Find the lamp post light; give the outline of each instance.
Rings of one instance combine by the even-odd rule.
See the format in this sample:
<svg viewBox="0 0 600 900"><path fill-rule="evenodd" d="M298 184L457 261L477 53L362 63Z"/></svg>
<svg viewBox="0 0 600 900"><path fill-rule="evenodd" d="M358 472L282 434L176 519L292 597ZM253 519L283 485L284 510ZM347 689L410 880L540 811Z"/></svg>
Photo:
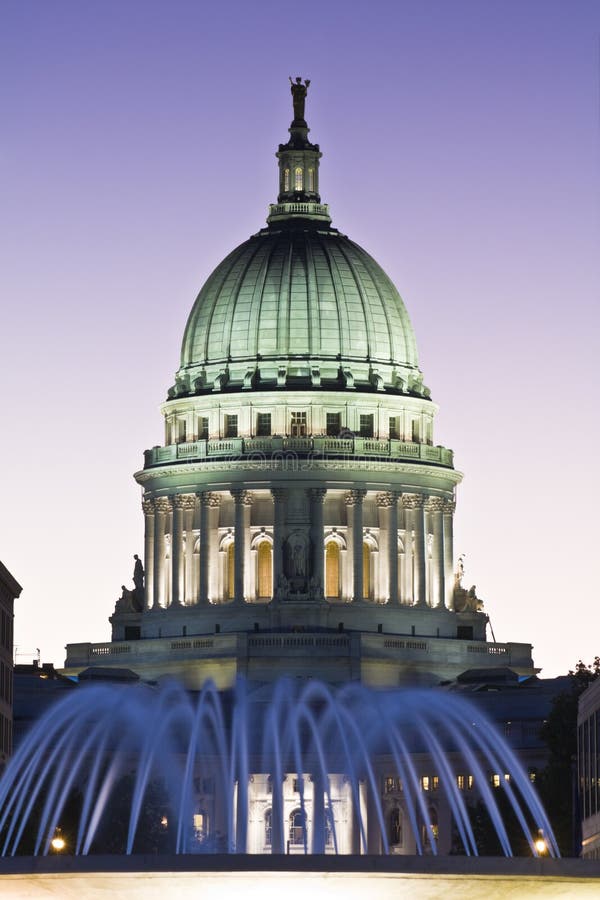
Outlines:
<svg viewBox="0 0 600 900"><path fill-rule="evenodd" d="M543 856L547 854L548 850L547 842L544 837L541 828L538 832L538 835L534 842L534 846L538 856Z"/></svg>
<svg viewBox="0 0 600 900"><path fill-rule="evenodd" d="M66 842L62 835L60 828L57 828L53 837L50 843L51 844L51 848L54 853L60 853L64 851L66 847Z"/></svg>

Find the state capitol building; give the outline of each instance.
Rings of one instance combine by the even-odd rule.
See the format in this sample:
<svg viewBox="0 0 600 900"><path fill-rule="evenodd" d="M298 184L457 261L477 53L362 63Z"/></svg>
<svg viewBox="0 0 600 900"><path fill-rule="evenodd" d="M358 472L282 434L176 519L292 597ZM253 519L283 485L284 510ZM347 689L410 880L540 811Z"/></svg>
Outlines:
<svg viewBox="0 0 600 900"><path fill-rule="evenodd" d="M465 591L455 567L453 533L456 489L461 480L450 450L435 441L436 408L419 367L415 338L405 305L389 277L365 250L331 225L329 206L321 201L319 178L320 147L310 141L304 111L308 82L292 82L294 113L287 140L277 151L279 192L263 227L219 263L202 288L190 312L183 338L180 364L162 409L165 444L144 451L144 467L134 475L143 492L144 558L136 564L135 588L125 589L111 617L112 633L110 642L69 644L64 672L73 676L89 666L129 668L146 681L173 674L194 690L211 678L219 689L229 688L240 673L254 683L271 682L282 674L339 684L354 680L373 686L436 685L469 669L508 667L520 675L534 674L530 644L487 642L487 617L473 589Z"/></svg>

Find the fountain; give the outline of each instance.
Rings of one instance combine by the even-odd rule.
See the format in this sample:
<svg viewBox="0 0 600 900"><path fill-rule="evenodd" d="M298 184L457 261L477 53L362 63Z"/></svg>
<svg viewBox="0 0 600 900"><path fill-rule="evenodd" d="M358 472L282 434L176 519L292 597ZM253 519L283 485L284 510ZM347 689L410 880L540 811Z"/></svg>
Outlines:
<svg viewBox="0 0 600 900"><path fill-rule="evenodd" d="M27 852L43 856L52 852L52 843L76 795L78 819L68 851L84 856L106 850L106 831L122 814L125 785L128 792L122 851L129 855L144 847L148 815L155 816L158 836L152 846L178 854L203 853L391 854L402 811L405 844L419 855L440 853L441 838L429 804L434 789L438 807L445 809L454 834L454 853L477 857L478 849L460 773L468 772L492 823L503 855L510 857L514 852L498 805L500 796L520 825L533 857L538 855L535 838L543 832L549 856L559 855L549 822L528 777L506 741L476 707L456 695L430 689L376 691L354 682L336 690L315 680L299 683L283 678L270 687L252 688L241 679L230 694L219 694L211 682L194 695L172 680L160 686L86 686L56 705L35 726L14 755L0 783L0 851L4 857ZM213 798L210 811L200 810L198 796L203 790ZM498 792L490 785L489 772L502 773ZM381 788L382 780L397 799L391 806ZM294 808L290 819L290 791Z"/></svg>

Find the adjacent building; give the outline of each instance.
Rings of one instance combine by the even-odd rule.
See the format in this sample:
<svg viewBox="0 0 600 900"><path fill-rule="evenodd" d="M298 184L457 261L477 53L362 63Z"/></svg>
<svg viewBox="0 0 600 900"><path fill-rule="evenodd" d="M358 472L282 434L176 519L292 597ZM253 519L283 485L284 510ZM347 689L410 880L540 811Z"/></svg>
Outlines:
<svg viewBox="0 0 600 900"><path fill-rule="evenodd" d="M3 768L12 751L13 739L13 634L14 600L20 596L22 588L5 566L0 561L0 770Z"/></svg>

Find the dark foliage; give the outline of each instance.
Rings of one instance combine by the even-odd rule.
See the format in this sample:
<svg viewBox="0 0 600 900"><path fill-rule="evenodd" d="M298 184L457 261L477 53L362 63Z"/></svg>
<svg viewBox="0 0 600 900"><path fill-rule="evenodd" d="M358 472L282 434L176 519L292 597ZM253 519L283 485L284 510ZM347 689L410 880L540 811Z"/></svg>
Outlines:
<svg viewBox="0 0 600 900"><path fill-rule="evenodd" d="M568 672L570 681L569 688L554 699L551 711L542 728L541 735L548 748L548 765L538 776L537 785L540 796L547 812L563 856L578 856L579 852L576 773L577 743L577 713L579 696L600 674L600 657L597 656L589 667L580 660L572 671Z"/></svg>

